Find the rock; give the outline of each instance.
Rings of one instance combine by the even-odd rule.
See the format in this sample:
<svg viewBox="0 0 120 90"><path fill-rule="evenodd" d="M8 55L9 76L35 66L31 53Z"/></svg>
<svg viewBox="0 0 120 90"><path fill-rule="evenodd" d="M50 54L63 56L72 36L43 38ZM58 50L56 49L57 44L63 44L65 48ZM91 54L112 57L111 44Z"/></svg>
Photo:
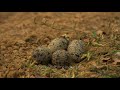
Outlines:
<svg viewBox="0 0 120 90"><path fill-rule="evenodd" d="M50 49L49 49L46 47L40 46L42 47L39 47L33 52L32 57L34 58L36 62L40 64L47 65L50 63L51 63L52 54L51 53Z"/></svg>
<svg viewBox="0 0 120 90"><path fill-rule="evenodd" d="M68 50L69 55L70 53L70 58L73 62L77 62L76 63L81 61L82 60L81 57L82 55L85 51L85 45L83 41L79 40L73 40L69 45L67 50Z"/></svg>
<svg viewBox="0 0 120 90"><path fill-rule="evenodd" d="M70 61L68 52L65 50L58 50L54 52L52 56L52 64L58 67L59 68L64 67L64 68L70 65L71 62Z"/></svg>

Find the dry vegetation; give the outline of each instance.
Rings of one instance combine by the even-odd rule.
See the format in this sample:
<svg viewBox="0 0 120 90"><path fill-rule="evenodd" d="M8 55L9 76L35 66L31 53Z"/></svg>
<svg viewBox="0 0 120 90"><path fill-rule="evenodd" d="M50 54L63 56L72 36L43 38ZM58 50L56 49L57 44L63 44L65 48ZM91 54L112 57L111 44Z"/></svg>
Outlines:
<svg viewBox="0 0 120 90"><path fill-rule="evenodd" d="M120 77L120 13L118 12L63 12L53 12L55 13L49 12L43 12L45 13L39 12L23 12L14 13L12 12L8 12L4 13L0 12L0 77L3 78L58 78L111 78ZM31 54L35 48L39 46L40 45L47 45L53 39L64 34L65 34L69 35L70 39L70 40L77 39L82 39L86 44L87 48L87 52L82 56L87 58L86 59L80 63L74 64L69 68L67 69L57 69L51 65L47 66L43 65L36 65L31 58Z"/></svg>

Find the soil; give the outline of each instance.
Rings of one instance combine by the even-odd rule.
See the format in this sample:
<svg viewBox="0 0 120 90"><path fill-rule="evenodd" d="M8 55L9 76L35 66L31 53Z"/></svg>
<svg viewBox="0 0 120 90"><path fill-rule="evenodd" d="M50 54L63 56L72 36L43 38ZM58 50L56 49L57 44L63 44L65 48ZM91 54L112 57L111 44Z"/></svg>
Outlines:
<svg viewBox="0 0 120 90"><path fill-rule="evenodd" d="M120 12L0 12L0 77L3 78L85 78L89 77L93 78L109 78L120 77L120 63L119 65L120 60L119 56L120 56L118 52L120 52ZM46 66L44 65L36 65L32 59L31 56L32 53L38 46L45 45L45 46L49 44L51 40L60 36L64 34L67 34L69 37L71 41L75 39L79 39L83 40L86 44L87 51L84 55L84 57L86 57L82 62L74 64L70 67L67 69L57 69L51 65Z"/></svg>

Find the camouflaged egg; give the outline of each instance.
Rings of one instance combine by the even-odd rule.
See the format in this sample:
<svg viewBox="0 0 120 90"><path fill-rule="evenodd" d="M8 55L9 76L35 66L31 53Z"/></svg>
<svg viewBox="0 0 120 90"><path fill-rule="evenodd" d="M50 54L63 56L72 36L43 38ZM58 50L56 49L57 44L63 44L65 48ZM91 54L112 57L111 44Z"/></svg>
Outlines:
<svg viewBox="0 0 120 90"><path fill-rule="evenodd" d="M83 41L79 40L75 40L71 41L72 42L68 45L68 49L67 49L70 56L70 58L73 62L77 62L76 63L81 61L82 60L81 57L82 55L85 51L85 45Z"/></svg>
<svg viewBox="0 0 120 90"><path fill-rule="evenodd" d="M63 49L66 50L68 46L69 42L66 37L59 37L61 38L56 38L52 40L48 46L48 47L51 51L52 53L56 51L57 50Z"/></svg>
<svg viewBox="0 0 120 90"><path fill-rule="evenodd" d="M34 61L35 59L37 63L45 65L49 64L51 61L52 55L50 49L46 47L39 47L33 52L32 56L34 59Z"/></svg>
<svg viewBox="0 0 120 90"><path fill-rule="evenodd" d="M65 67L70 65L69 53L65 50L58 50L54 52L52 56L52 64L58 67Z"/></svg>

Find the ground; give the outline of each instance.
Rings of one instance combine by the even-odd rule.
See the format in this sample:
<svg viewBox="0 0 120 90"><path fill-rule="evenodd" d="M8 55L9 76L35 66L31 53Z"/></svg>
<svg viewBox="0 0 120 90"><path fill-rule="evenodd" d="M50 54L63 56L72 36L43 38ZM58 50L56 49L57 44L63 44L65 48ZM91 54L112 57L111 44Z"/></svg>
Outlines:
<svg viewBox="0 0 120 90"><path fill-rule="evenodd" d="M0 77L3 78L111 78L120 77L120 13L118 12L0 12ZM51 40L62 35L66 34L69 36L70 40L79 39L83 40L85 42L87 51L83 56L85 58L82 62L74 64L67 69L61 68L63 69L57 69L51 65L47 66L43 65L36 65L32 59L31 57L33 50L37 47L41 45L45 45L49 44Z"/></svg>

